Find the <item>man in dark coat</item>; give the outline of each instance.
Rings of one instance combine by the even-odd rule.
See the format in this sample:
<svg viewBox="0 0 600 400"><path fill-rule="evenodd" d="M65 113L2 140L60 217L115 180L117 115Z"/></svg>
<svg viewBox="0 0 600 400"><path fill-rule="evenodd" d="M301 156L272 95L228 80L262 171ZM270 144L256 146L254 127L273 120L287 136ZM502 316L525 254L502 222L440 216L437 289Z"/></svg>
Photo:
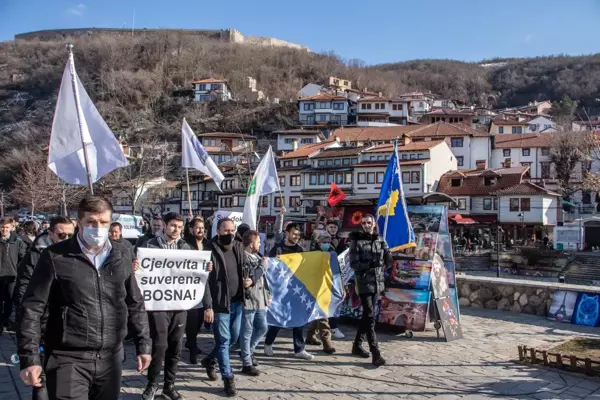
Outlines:
<svg viewBox="0 0 600 400"><path fill-rule="evenodd" d="M352 354L365 358L369 358L369 354L361 347L366 335L372 355L372 363L376 366L385 365L385 361L382 357L377 342L375 331L375 310L378 294L385 290L384 273L385 266L392 264L392 255L383 237L378 235L375 219L372 215L366 214L362 216L361 230L351 233L349 237L350 245L350 264L355 274L355 283L356 291L360 298L363 312L359 327L352 349Z"/></svg>
<svg viewBox="0 0 600 400"><path fill-rule="evenodd" d="M27 250L27 245L17 233L13 231L14 227L12 218L0 218L0 334L3 329L11 326L11 316L13 308L13 295L16 283L17 267L20 261L25 257Z"/></svg>

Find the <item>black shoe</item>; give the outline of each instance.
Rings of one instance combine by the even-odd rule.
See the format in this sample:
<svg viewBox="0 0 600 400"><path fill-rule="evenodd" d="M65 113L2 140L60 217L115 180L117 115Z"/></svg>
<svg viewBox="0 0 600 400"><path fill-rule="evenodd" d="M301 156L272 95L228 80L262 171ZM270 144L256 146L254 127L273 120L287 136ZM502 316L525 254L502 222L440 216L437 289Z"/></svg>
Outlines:
<svg viewBox="0 0 600 400"><path fill-rule="evenodd" d="M372 353L373 357L372 358L372 364L377 367L382 366L386 364L386 360L382 357L380 351L378 350L373 350Z"/></svg>
<svg viewBox="0 0 600 400"><path fill-rule="evenodd" d="M190 351L190 364L195 365L198 363L197 357L198 353L199 352L195 351L197 349L191 348Z"/></svg>
<svg viewBox="0 0 600 400"><path fill-rule="evenodd" d="M234 376L224 378L224 388L225 392L228 397L233 397L237 395L237 390L235 384Z"/></svg>
<svg viewBox="0 0 600 400"><path fill-rule="evenodd" d="M201 366L205 368L208 378L212 381L217 381L218 377L216 369L216 360L207 358L203 358L201 362Z"/></svg>
<svg viewBox="0 0 600 400"><path fill-rule="evenodd" d="M183 398L180 393L176 390L173 384L169 384L164 387L162 392L162 396L170 400L182 400Z"/></svg>
<svg viewBox="0 0 600 400"><path fill-rule="evenodd" d="M253 353L251 357L252 363L252 364L254 367L259 366L259 363L254 354Z"/></svg>
<svg viewBox="0 0 600 400"><path fill-rule="evenodd" d="M370 357L370 353L366 351L359 345L353 345L352 350L352 355L354 355L358 356L362 358L368 358Z"/></svg>
<svg viewBox="0 0 600 400"><path fill-rule="evenodd" d="M260 371L256 368L253 366L244 366L241 371L244 374L250 376L258 376L260 375Z"/></svg>
<svg viewBox="0 0 600 400"><path fill-rule="evenodd" d="M159 388L159 385L155 383L148 383L141 397L142 400L154 400L157 392Z"/></svg>

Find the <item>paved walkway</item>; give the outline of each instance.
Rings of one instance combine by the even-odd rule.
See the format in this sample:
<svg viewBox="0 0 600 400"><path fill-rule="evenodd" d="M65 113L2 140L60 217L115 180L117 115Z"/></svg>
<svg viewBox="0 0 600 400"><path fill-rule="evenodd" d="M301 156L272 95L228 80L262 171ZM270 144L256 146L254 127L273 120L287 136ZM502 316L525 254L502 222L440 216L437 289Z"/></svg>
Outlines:
<svg viewBox="0 0 600 400"><path fill-rule="evenodd" d="M435 332L416 333L412 340L402 336L380 335L382 351L388 362L387 366L375 369L368 363L350 356L351 340L337 341L337 355L329 356L313 347L315 359L312 363L291 358L291 340L288 335L279 338L274 347L276 353L274 358L260 357L262 375L256 379L237 374L236 378L240 399L290 399L294 398L317 399L390 399L395 398L418 399L474 399L497 398L528 399L600 399L600 381L583 376L535 366L520 365L511 361L517 358L517 345L522 344L539 348L548 348L575 336L599 337L600 328L589 328L549 321L539 317L478 309L464 309L463 314L464 339L451 343L436 339ZM188 352L183 352L177 385L187 400L223 398L222 382L209 382L202 368L187 364ZM10 357L15 351L14 336L5 333L0 339L0 399L31 399L29 392L18 379L18 366L10 364ZM122 400L138 399L146 383L145 377L134 371L133 348L129 346L123 381ZM209 334L203 334L202 348L208 350L213 345ZM232 357L234 371L242 367L237 354ZM344 330L349 335L354 332L354 327L346 326Z"/></svg>

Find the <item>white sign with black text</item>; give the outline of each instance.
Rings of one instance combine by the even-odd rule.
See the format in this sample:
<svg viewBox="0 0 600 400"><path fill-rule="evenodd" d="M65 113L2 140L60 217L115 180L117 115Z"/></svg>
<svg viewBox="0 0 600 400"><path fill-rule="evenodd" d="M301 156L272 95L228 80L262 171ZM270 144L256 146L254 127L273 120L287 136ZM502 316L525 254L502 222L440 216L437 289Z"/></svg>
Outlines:
<svg viewBox="0 0 600 400"><path fill-rule="evenodd" d="M187 310L201 307L208 275L208 264L211 259L211 251L154 249L146 248L138 248L139 267L136 273L137 282L145 302L146 311L164 311Z"/></svg>
<svg viewBox="0 0 600 400"><path fill-rule="evenodd" d="M243 213L225 210L217 210L213 215L214 217L212 225L212 233L211 237L214 237L216 235L218 222L222 219L226 218L230 218L234 223L236 230L238 226L242 223L242 219Z"/></svg>

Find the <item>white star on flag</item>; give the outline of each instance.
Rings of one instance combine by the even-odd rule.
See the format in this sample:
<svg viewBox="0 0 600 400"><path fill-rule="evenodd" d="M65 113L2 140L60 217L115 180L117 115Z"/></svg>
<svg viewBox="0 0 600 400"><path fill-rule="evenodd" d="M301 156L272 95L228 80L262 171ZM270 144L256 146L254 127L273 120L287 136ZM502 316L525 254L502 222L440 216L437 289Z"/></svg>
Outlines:
<svg viewBox="0 0 600 400"><path fill-rule="evenodd" d="M302 296L301 294L300 298L303 304L306 300L306 293L302 293Z"/></svg>
<svg viewBox="0 0 600 400"><path fill-rule="evenodd" d="M302 289L300 286L296 285L295 289L294 287L293 290L295 295L299 295L299 294Z"/></svg>
<svg viewBox="0 0 600 400"><path fill-rule="evenodd" d="M306 305L307 309L308 310L313 307L314 302L313 302L310 300L308 300Z"/></svg>
<svg viewBox="0 0 600 400"><path fill-rule="evenodd" d="M279 275L281 276L279 277L283 277L281 278L285 277L286 273L286 271L282 268L280 271Z"/></svg>

